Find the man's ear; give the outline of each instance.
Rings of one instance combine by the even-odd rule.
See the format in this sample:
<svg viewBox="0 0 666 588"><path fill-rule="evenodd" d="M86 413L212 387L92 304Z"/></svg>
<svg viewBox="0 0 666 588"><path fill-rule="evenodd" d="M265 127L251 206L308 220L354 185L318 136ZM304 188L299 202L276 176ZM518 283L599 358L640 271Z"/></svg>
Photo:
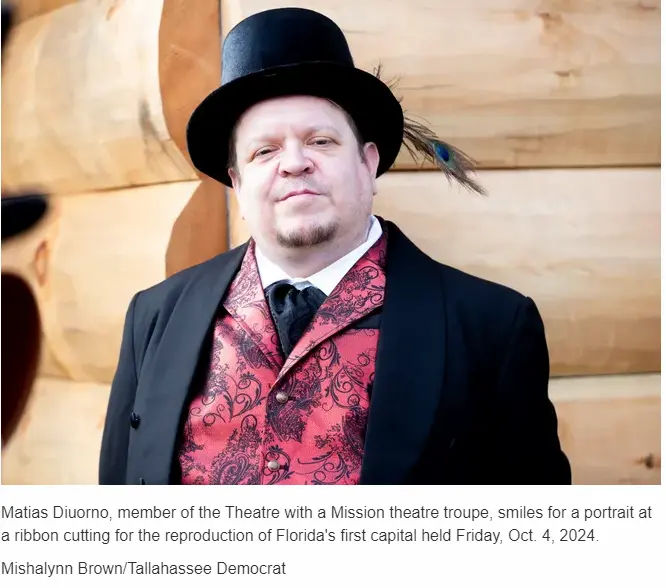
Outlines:
<svg viewBox="0 0 666 588"><path fill-rule="evenodd" d="M364 157L364 161L371 179L373 188L373 194L377 195L376 178L380 157L378 149L375 143L369 142L363 146Z"/></svg>
<svg viewBox="0 0 666 588"><path fill-rule="evenodd" d="M232 187L234 195L236 199L238 212L240 213L242 219L245 220L245 217L243 213L243 209L240 198L239 194L241 182L239 172L232 168L228 168L228 173L232 182Z"/></svg>
<svg viewBox="0 0 666 588"><path fill-rule="evenodd" d="M232 182L232 186L234 190L237 194L240 189L240 174L233 168L229 168L228 173Z"/></svg>

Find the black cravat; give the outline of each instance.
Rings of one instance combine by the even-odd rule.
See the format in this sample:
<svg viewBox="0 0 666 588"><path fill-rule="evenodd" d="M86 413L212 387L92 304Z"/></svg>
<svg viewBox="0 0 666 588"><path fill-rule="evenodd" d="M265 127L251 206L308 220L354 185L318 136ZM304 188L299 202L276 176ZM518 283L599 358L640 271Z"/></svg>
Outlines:
<svg viewBox="0 0 666 588"><path fill-rule="evenodd" d="M285 357L288 357L305 330L312 320L318 309L327 296L320 290L312 286L300 290L284 281L274 283L266 289L266 296Z"/></svg>

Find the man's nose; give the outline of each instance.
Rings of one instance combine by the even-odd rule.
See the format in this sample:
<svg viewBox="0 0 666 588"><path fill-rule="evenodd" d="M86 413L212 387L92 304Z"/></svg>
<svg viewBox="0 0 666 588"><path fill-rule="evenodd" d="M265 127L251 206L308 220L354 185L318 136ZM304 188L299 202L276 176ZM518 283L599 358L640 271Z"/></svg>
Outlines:
<svg viewBox="0 0 666 588"><path fill-rule="evenodd" d="M280 160L280 172L283 176L292 175L301 175L305 173L311 173L314 167L312 162L302 145L292 144L284 147Z"/></svg>

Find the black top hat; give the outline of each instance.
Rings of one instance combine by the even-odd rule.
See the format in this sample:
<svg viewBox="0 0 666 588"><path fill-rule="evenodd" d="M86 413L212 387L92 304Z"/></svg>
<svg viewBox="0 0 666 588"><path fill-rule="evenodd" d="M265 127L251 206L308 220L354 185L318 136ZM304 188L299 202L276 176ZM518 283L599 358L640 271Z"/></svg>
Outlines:
<svg viewBox="0 0 666 588"><path fill-rule="evenodd" d="M397 156L403 139L403 110L389 87L375 76L355 67L351 53L343 32L331 19L314 11L298 8L280 8L257 13L243 20L232 29L225 38L222 51L222 85L206 97L193 113L187 127L188 152L197 169L226 185L232 186L227 169L231 131L241 114L252 105L269 98L296 94L318 96L330 99L350 114L364 140L376 143L380 156L377 176L389 169Z"/></svg>
<svg viewBox="0 0 666 588"><path fill-rule="evenodd" d="M198 170L231 188L231 180L228 174L230 138L236 122L249 107L265 99L290 95L308 95L326 98L339 105L352 117L364 141L376 143L380 156L377 178L393 165L403 142L415 159L415 152L434 162L448 177L477 192L484 193L482 188L467 175L473 170L474 162L461 151L437 138L428 127L406 117L398 99L394 96L391 89L380 77L355 67L349 47L343 32L330 18L311 10L299 8L277 8L257 13L241 21L226 35L222 50L222 85L207 96L192 113L187 128L187 146L192 161Z"/></svg>

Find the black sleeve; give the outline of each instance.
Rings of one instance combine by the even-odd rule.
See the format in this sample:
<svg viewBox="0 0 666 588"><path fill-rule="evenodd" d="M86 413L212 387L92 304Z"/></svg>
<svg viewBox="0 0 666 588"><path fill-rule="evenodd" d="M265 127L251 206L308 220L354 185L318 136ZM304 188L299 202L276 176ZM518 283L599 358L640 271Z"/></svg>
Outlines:
<svg viewBox="0 0 666 588"><path fill-rule="evenodd" d="M102 439L99 463L99 485L125 484L128 444L130 429L130 418L134 402L137 383L134 343L134 314L138 293L131 300L126 315L118 363L112 384L106 415Z"/></svg>
<svg viewBox="0 0 666 588"><path fill-rule="evenodd" d="M558 423L555 409L548 396L550 364L543 321L533 300L525 298L517 314L512 335L508 343L505 356L501 366L493 407L494 432L493 469L497 483L541 485L546 484L572 484L570 462L561 449L558 433Z"/></svg>

